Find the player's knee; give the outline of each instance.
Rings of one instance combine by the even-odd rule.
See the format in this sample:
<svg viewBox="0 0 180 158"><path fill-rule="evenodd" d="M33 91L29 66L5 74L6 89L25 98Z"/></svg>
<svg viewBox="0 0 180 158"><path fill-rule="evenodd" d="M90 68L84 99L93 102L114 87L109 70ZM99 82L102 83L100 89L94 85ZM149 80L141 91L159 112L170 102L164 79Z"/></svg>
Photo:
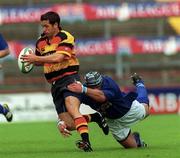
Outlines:
<svg viewBox="0 0 180 158"><path fill-rule="evenodd" d="M150 115L150 109L148 104L143 104L145 109L146 115L146 117Z"/></svg>

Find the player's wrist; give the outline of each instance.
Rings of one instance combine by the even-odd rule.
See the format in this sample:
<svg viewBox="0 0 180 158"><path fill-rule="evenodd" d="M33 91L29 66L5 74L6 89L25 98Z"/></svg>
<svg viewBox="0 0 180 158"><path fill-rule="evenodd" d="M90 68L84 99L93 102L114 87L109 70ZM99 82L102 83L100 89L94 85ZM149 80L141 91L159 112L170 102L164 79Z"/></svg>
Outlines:
<svg viewBox="0 0 180 158"><path fill-rule="evenodd" d="M87 87L82 85L82 93L86 94L87 92Z"/></svg>
<svg viewBox="0 0 180 158"><path fill-rule="evenodd" d="M35 63L42 62L41 59L41 57L37 56L36 56L34 61Z"/></svg>
<svg viewBox="0 0 180 158"><path fill-rule="evenodd" d="M63 120L59 119L58 118L57 125L58 126L63 126L61 125L65 126L65 122Z"/></svg>

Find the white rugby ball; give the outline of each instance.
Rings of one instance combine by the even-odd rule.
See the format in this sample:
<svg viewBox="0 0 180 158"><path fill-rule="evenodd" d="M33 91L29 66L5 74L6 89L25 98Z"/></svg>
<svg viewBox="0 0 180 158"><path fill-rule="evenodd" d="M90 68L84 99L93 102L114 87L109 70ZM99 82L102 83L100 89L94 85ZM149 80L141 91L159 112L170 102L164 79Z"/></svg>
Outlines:
<svg viewBox="0 0 180 158"><path fill-rule="evenodd" d="M23 48L19 54L18 59L18 64L19 70L23 73L28 73L33 69L34 65L34 64L31 63L30 65L29 62L24 62L21 58L22 55L26 55L30 54L30 52L34 53L34 50L33 49L29 47L24 47L26 48Z"/></svg>

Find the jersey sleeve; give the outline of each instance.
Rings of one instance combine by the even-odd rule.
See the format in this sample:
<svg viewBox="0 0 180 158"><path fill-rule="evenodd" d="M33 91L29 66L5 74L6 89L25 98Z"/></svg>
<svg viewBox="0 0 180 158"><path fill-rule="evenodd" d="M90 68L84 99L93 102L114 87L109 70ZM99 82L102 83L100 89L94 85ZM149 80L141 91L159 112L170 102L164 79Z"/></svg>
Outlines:
<svg viewBox="0 0 180 158"><path fill-rule="evenodd" d="M114 98L115 94L116 94L114 90L112 89L105 89L107 90L102 90L107 99L108 100L112 100L110 99Z"/></svg>
<svg viewBox="0 0 180 158"><path fill-rule="evenodd" d="M8 48L8 45L4 38L3 38L1 34L0 35L0 50L3 50Z"/></svg>
<svg viewBox="0 0 180 158"><path fill-rule="evenodd" d="M118 92L119 94L119 87L113 79L109 77L105 76L103 76L103 82L102 89L100 89L104 92L104 96L105 95L107 100L112 100L117 94Z"/></svg>
<svg viewBox="0 0 180 158"><path fill-rule="evenodd" d="M73 52L74 46L75 41L74 43L74 37L69 33L65 31L62 31L59 37L60 39L61 37L61 41L60 41L56 50L56 53L58 53L66 55L69 57L72 57L70 56L74 55L74 50Z"/></svg>

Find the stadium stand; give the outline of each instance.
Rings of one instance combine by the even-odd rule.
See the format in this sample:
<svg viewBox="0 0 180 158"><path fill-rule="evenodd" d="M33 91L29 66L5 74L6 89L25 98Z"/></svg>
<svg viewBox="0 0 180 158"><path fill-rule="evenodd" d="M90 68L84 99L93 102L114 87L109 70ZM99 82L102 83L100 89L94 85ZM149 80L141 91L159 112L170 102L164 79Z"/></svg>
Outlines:
<svg viewBox="0 0 180 158"><path fill-rule="evenodd" d="M179 86L180 76L176 75L180 73L180 57L179 53L171 56L166 56L162 51L161 53L124 55L119 59L123 62L119 65L116 64L118 56L116 55L106 55L84 56L80 56L81 67L80 69L82 75L90 70L97 70L101 72L112 76L123 86L127 86L130 84L129 77L133 72L137 72L143 76L147 82L147 86ZM176 36L177 34L168 22L167 17L159 17L157 18L137 18L124 21L119 21L114 19L83 21L79 21L71 22L63 21L63 27L74 33L76 39L87 40L87 39L102 38L106 39L118 36L125 37L161 37ZM4 61L3 66L3 76L4 78L0 85L0 92L37 91L47 91L49 85L44 80L42 76L42 69L39 68L31 72L31 74L21 74L18 70L17 65L17 61L12 59ZM33 23L27 23L5 24L1 25L1 31L8 41L34 41L39 35L39 24L35 22ZM44 5L48 6L54 4L65 4L69 3L74 4L78 3L79 4L87 3L96 5L105 4L118 4L126 2L131 4L135 0L116 0L112 1L106 0L91 0L93 1L85 0L62 0L61 3L57 0L26 0L28 1L19 0L13 1L1 0L0 5L4 7L20 7L27 6L29 7L37 5ZM116 71L118 66L122 66L123 76L118 76ZM147 2L152 2L152 0L137 0L136 3Z"/></svg>

